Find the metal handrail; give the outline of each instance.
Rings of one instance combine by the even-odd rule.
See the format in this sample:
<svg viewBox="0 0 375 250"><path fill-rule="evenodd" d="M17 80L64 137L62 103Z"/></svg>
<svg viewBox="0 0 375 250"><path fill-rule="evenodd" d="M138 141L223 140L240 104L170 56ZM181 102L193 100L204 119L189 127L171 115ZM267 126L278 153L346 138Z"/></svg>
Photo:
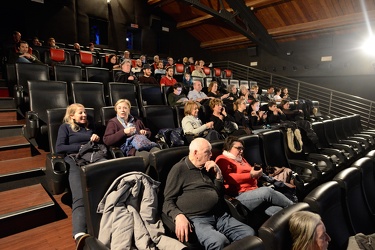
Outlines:
<svg viewBox="0 0 375 250"><path fill-rule="evenodd" d="M220 61L218 62L213 62L213 66L222 69L232 69L233 79L255 81L260 88L266 88L271 85L279 87L288 87L289 95L295 99L306 99L319 101L320 112L324 114L340 116L358 114L361 116L361 122L363 127L369 129L375 129L375 111L373 107L374 103L373 101L346 93L319 86L306 82L297 80L261 70L231 61Z"/></svg>

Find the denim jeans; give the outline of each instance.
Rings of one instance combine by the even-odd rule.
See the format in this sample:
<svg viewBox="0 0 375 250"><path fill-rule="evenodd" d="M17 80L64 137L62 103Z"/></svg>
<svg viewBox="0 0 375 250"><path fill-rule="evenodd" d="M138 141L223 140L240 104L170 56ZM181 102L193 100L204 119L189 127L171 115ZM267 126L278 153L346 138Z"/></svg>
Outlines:
<svg viewBox="0 0 375 250"><path fill-rule="evenodd" d="M227 213L224 213L221 217L209 216L193 216L189 217L194 227L195 232L200 243L204 246L206 250L217 249L222 249L231 242L238 240L251 235L255 235L254 231L251 227L240 222L231 216Z"/></svg>
<svg viewBox="0 0 375 250"><path fill-rule="evenodd" d="M242 193L235 198L238 200L251 211L257 207L264 202L269 202L276 206L271 206L266 209L265 213L270 216L281 210L285 207L289 206L294 203L286 197L286 196L279 192L269 187L260 187L260 188Z"/></svg>

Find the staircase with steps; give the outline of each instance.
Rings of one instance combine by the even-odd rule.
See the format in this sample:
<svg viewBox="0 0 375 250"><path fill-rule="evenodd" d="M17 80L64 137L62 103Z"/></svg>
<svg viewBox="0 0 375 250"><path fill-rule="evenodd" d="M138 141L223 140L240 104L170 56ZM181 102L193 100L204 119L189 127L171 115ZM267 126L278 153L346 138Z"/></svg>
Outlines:
<svg viewBox="0 0 375 250"><path fill-rule="evenodd" d="M16 106L13 98L4 97L5 90L0 85L0 198L1 202L0 207L0 249L74 249L74 241L71 235L71 225L69 201L70 197L66 193L59 195L53 196L44 188L47 187L44 172L47 152L37 148L23 136L23 128L25 124L25 120L21 119L17 112Z"/></svg>

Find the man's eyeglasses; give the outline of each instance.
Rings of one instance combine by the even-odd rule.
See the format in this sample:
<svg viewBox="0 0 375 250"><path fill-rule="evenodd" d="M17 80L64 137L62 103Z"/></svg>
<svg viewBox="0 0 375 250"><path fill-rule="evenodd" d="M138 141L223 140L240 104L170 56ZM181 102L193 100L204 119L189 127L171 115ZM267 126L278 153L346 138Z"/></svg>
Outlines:
<svg viewBox="0 0 375 250"><path fill-rule="evenodd" d="M240 146L238 147L233 147L236 149L240 151L243 151L244 149L244 147Z"/></svg>

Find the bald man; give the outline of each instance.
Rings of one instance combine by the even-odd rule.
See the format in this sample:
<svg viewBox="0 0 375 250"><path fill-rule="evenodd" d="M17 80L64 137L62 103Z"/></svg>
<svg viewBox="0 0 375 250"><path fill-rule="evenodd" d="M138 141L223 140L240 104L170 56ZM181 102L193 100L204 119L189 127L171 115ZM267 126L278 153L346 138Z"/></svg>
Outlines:
<svg viewBox="0 0 375 250"><path fill-rule="evenodd" d="M222 173L214 161L210 160L212 155L210 142L203 138L196 138L190 143L189 150L189 155L173 166L167 178L165 191L164 192L165 200L163 206L163 212L172 218L175 222L175 232L178 239L182 242L187 242L189 239L189 233L194 229L200 243L207 249L221 249L232 242L243 238L255 234L254 230L250 227L240 222L227 213L224 209L226 207L223 195L224 190Z"/></svg>

